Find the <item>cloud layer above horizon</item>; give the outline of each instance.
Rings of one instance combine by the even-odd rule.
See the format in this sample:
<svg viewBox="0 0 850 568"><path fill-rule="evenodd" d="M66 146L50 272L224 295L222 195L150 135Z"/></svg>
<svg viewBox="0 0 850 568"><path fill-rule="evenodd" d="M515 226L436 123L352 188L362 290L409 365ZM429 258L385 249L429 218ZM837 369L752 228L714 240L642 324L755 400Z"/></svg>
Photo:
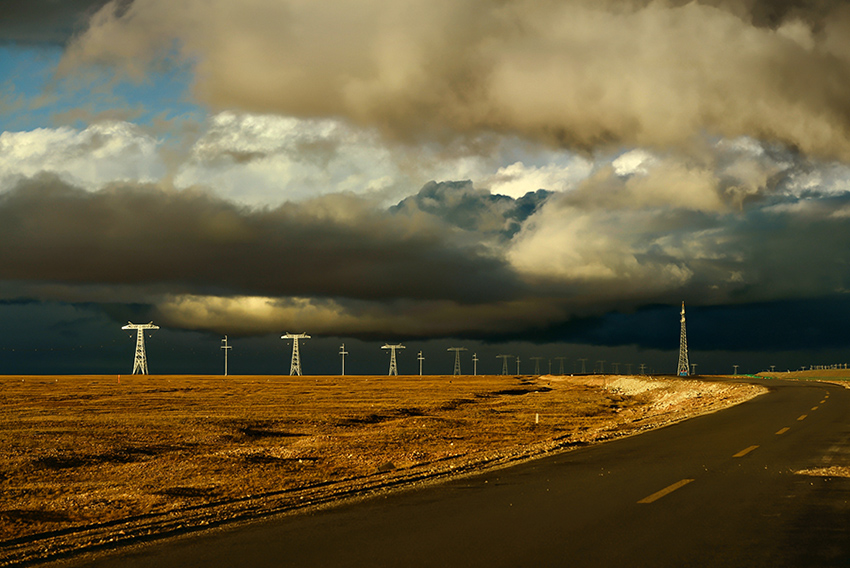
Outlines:
<svg viewBox="0 0 850 568"><path fill-rule="evenodd" d="M18 36L63 45L50 95L61 101L61 89L82 89L90 75L119 84L150 81L165 68L191 69L191 96L204 116L199 120L162 111L155 119L135 121L106 108L83 116L69 108L37 128L4 131L0 143L0 300L142 305L162 326L254 336L292 328L330 336L511 339L528 335L555 340L570 321L682 301L710 307L842 297L850 290L850 12L841 2L484 1L318 2L247 0L80 2L81 24L64 37L18 28Z"/></svg>

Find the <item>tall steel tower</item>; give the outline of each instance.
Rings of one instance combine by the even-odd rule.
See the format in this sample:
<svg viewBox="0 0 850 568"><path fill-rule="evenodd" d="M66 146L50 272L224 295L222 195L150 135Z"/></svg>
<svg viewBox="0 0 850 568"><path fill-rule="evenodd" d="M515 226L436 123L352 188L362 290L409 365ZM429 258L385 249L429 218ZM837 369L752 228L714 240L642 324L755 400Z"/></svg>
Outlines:
<svg viewBox="0 0 850 568"><path fill-rule="evenodd" d="M536 357L531 357L531 358L535 363L535 369L534 374L536 375L540 375L540 361L544 358L543 357Z"/></svg>
<svg viewBox="0 0 850 568"><path fill-rule="evenodd" d="M454 364L453 375L461 375L460 354L461 351L465 351L468 349L461 347L453 347L446 350L455 352L455 359Z"/></svg>
<svg viewBox="0 0 850 568"><path fill-rule="evenodd" d="M507 375L509 374L508 365L508 358L512 357L513 356L508 354L506 355L497 355L497 358L502 358L503 362L501 375Z"/></svg>
<svg viewBox="0 0 850 568"><path fill-rule="evenodd" d="M386 344L381 349L391 349L391 354L389 370L388 375L398 375L397 363L396 352L399 349L403 349L406 347L398 343L394 345Z"/></svg>
<svg viewBox="0 0 850 568"><path fill-rule="evenodd" d="M680 337L680 343L677 374L679 376L689 376L689 370L688 351L686 333L685 305L683 300L681 308L681 316L680 320L681 324Z"/></svg>
<svg viewBox="0 0 850 568"><path fill-rule="evenodd" d="M160 328L151 322L147 324L134 324L128 321L128 325L122 327L123 330L136 330L137 334L133 369L132 374L148 374L148 368L146 358L144 339L144 330L156 330Z"/></svg>
<svg viewBox="0 0 850 568"><path fill-rule="evenodd" d="M302 376L299 345L299 340L304 339L309 339L312 337L305 333L297 334L292 334L287 332L287 333L281 336L281 339L293 339L293 347L290 372L290 376L295 375Z"/></svg>
<svg viewBox="0 0 850 568"><path fill-rule="evenodd" d="M555 357L555 359L559 361L559 375L563 376L565 374L564 363L566 357Z"/></svg>

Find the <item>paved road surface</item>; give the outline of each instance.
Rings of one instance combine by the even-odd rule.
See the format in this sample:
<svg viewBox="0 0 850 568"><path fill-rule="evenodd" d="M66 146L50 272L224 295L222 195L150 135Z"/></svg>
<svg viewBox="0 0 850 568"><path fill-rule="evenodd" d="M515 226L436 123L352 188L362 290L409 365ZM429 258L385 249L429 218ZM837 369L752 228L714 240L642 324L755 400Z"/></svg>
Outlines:
<svg viewBox="0 0 850 568"><path fill-rule="evenodd" d="M296 567L595 566L641 566L664 567L701 566L850 566L850 479L809 477L792 473L798 469L836 464L850 465L850 390L824 384L766 381L773 391L736 407L635 437L583 449L435 487L397 494L309 515L291 517L155 545L79 564L101 568L174 567Z"/></svg>

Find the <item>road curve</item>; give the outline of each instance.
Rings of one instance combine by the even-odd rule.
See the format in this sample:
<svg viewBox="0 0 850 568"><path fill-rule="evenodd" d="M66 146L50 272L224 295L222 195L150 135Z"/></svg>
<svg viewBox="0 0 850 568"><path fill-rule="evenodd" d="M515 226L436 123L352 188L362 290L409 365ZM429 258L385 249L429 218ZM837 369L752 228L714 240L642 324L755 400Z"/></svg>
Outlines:
<svg viewBox="0 0 850 568"><path fill-rule="evenodd" d="M397 493L310 514L296 515L127 550L98 558L77 559L65 565L103 568L180 567L294 567L597 566L738 566L745 567L850 566L850 479L806 476L795 473L801 469L850 464L850 390L830 384L765 380L770 392L738 406L644 434L426 488Z"/></svg>

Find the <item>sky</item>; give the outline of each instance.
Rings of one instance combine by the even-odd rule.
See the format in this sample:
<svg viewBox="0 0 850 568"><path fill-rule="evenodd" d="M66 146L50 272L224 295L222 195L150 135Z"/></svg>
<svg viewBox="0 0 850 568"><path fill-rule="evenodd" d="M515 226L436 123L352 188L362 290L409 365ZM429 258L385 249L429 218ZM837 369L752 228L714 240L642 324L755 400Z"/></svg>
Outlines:
<svg viewBox="0 0 850 568"><path fill-rule="evenodd" d="M497 373L504 353L521 359L521 372L546 371L603 371L675 373L681 301L686 303L690 360L703 373L759 372L847 362L850 277L850 3L836 0L497 0L243 0L0 0L0 373L129 373L135 338L119 328L129 322L158 324L146 342L151 373L219 373L222 367L221 337L229 336L231 373L288 373L291 344L279 337L286 332L311 334L301 347L305 374L338 373L343 342L348 373L380 374L389 367L384 342L405 344L398 371L415 375L421 350L425 373L452 373L452 347L464 347L462 370Z"/></svg>

